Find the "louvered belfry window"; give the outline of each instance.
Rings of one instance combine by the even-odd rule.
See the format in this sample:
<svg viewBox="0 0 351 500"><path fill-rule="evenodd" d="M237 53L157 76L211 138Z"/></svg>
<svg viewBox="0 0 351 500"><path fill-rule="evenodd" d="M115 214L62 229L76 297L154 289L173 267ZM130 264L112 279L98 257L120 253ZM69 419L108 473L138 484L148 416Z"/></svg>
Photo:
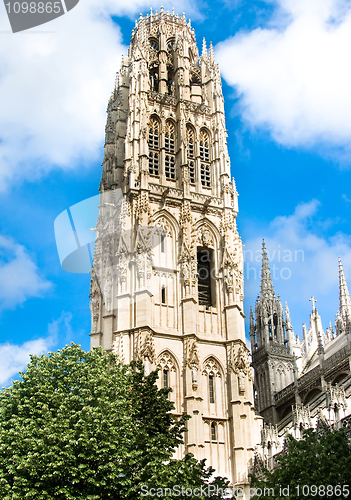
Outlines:
<svg viewBox="0 0 351 500"><path fill-rule="evenodd" d="M211 254L209 249L205 249L197 252L197 260L198 282L198 301L199 305L212 306L211 287Z"/></svg>

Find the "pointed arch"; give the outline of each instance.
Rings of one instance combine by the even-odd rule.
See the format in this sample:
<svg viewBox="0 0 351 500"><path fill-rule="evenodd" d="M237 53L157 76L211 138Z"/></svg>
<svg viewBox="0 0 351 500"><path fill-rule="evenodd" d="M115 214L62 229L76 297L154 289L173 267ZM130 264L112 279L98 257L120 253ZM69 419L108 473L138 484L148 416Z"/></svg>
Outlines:
<svg viewBox="0 0 351 500"><path fill-rule="evenodd" d="M186 144L187 160L189 171L189 179L191 184L195 184L196 180L195 156L196 152L195 151L195 129L189 122L186 126Z"/></svg>
<svg viewBox="0 0 351 500"><path fill-rule="evenodd" d="M167 119L165 125L165 150L166 152L174 154L175 152L176 129L176 123L171 119Z"/></svg>
<svg viewBox="0 0 351 500"><path fill-rule="evenodd" d="M153 222L155 226L164 227L169 236L173 238L177 239L180 229L179 223L175 217L171 213L165 209L161 209L154 214L153 218Z"/></svg>
<svg viewBox="0 0 351 500"><path fill-rule="evenodd" d="M196 157L195 156L195 129L192 124L187 123L186 128L187 148L187 155L188 159Z"/></svg>
<svg viewBox="0 0 351 500"><path fill-rule="evenodd" d="M213 238L214 245L214 249L216 250L220 247L221 236L217 227L211 220L206 217L203 217L203 218L197 221L194 228L197 233L198 237L198 242L199 244L204 243L203 241L203 236L201 241L202 230L204 229L209 231Z"/></svg>
<svg viewBox="0 0 351 500"><path fill-rule="evenodd" d="M210 162L210 133L208 129L204 127L200 129L199 138L199 151L200 159L206 162Z"/></svg>
<svg viewBox="0 0 351 500"><path fill-rule="evenodd" d="M165 166L164 170L166 179L171 180L176 180L176 159L175 155L176 139L176 125L174 121L168 118L165 125L164 141L165 149Z"/></svg>
<svg viewBox="0 0 351 500"><path fill-rule="evenodd" d="M148 135L149 157L149 174L154 175L159 175L160 158L160 132L161 124L158 115L151 115L150 120L148 126Z"/></svg>
<svg viewBox="0 0 351 500"><path fill-rule="evenodd" d="M224 370L222 365L220 361L212 354L205 358L202 364L202 374L207 375L212 375L218 377L223 378L224 374Z"/></svg>
<svg viewBox="0 0 351 500"><path fill-rule="evenodd" d="M180 395L180 372L179 363L177 358L172 351L165 347L157 356L155 366L160 372L158 382L158 386L161 388L170 388L173 390L169 394L169 399L174 402L175 406L175 411L180 411L180 402L181 404Z"/></svg>
<svg viewBox="0 0 351 500"><path fill-rule="evenodd" d="M210 163L211 159L210 150L210 133L206 128L201 128L199 136L199 145L200 167L200 179L202 187L208 188L211 187L211 168Z"/></svg>
<svg viewBox="0 0 351 500"><path fill-rule="evenodd" d="M175 355L167 348L164 348L158 355L156 359L156 369L160 369L161 370L166 368L170 371L179 371L179 363Z"/></svg>

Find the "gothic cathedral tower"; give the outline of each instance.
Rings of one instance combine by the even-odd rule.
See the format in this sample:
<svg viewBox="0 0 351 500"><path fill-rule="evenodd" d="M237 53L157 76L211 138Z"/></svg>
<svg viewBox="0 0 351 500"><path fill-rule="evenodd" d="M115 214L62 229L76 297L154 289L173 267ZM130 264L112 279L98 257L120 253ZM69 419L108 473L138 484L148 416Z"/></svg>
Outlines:
<svg viewBox="0 0 351 500"><path fill-rule="evenodd" d="M242 244L237 230L238 196L234 181L230 179L230 162L227 150L224 106L219 69L211 45L208 52L205 41L199 57L194 32L186 18L164 12L141 16L133 31L128 56L124 57L107 110L105 152L100 190L101 194L91 289L92 332L91 345L114 351L126 363L133 359L142 359L146 370L160 369L159 384L174 389L170 396L175 403L175 414L190 414L184 448L178 453L191 452L199 459L206 458L219 474L228 476L234 483L247 483L247 471L254 447L260 440L259 427L262 419L255 414L249 353L245 343L243 304L243 263Z"/></svg>

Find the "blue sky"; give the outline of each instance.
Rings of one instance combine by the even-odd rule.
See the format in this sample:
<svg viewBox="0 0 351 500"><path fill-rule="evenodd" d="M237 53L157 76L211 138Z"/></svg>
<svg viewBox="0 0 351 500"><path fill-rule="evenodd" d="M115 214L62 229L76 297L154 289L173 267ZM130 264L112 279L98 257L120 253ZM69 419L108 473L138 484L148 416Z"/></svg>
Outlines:
<svg viewBox="0 0 351 500"><path fill-rule="evenodd" d="M240 197L238 227L245 246L245 312L253 305L259 289L259 256L263 236L266 241L275 275L275 289L289 305L295 333L301 333L303 321L308 323L311 304L308 299L314 294L325 329L338 309L338 255L342 258L347 278L351 285L351 147L351 71L348 63L351 40L351 2L332 0L293 0L190 2L183 0L174 4L175 11L190 16L200 48L203 36L214 44L216 57L222 72L231 165ZM78 6L65 16L27 32L11 34L4 6L0 8L0 244L0 385L5 385L27 364L29 352L39 353L60 348L72 340L89 349L90 316L89 307L89 275L70 274L61 269L55 245L54 220L66 208L96 194L100 179L107 103L122 56L126 52L135 18L149 11L150 3L142 0L80 0ZM164 3L165 10L172 9L173 3ZM152 4L154 11L161 5Z"/></svg>

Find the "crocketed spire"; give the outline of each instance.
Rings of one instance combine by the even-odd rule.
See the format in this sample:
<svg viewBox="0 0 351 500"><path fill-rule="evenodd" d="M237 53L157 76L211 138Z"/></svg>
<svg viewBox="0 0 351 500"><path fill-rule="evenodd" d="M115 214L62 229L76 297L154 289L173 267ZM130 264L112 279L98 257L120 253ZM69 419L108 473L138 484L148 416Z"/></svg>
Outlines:
<svg viewBox="0 0 351 500"><path fill-rule="evenodd" d="M267 255L265 243L263 238L262 247L262 259L261 282L261 292L260 297L261 301L267 299L272 299L275 295L272 280L268 257Z"/></svg>
<svg viewBox="0 0 351 500"><path fill-rule="evenodd" d="M339 256L339 313L341 317L345 319L347 318L351 319L351 302L344 271L342 263Z"/></svg>

